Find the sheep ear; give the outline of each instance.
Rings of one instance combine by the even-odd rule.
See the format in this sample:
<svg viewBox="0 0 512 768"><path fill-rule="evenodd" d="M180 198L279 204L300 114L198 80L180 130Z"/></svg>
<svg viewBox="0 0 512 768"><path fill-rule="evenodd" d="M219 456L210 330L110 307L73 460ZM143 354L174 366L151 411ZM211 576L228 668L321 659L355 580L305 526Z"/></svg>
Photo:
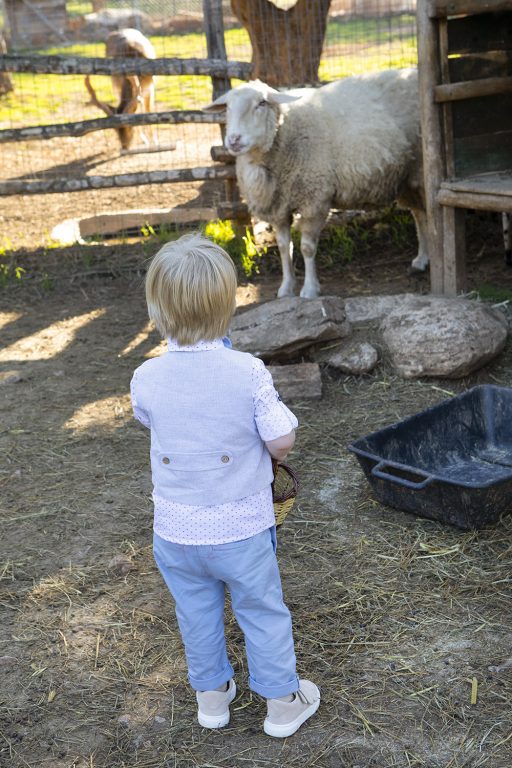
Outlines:
<svg viewBox="0 0 512 768"><path fill-rule="evenodd" d="M288 93L275 91L270 91L267 95L267 100L271 103L278 104L282 104L294 102L300 99L302 97L298 95L293 95Z"/></svg>
<svg viewBox="0 0 512 768"><path fill-rule="evenodd" d="M220 112L225 110L227 105L227 92L219 97L214 101L208 105L204 107L202 107L202 111L207 112Z"/></svg>

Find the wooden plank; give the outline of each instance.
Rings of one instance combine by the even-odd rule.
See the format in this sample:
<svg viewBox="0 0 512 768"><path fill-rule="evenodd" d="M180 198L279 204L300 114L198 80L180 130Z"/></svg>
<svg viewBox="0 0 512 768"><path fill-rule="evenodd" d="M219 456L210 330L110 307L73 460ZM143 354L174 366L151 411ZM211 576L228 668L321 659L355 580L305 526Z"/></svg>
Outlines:
<svg viewBox="0 0 512 768"><path fill-rule="evenodd" d="M50 178L36 181L16 180L11 180L0 183L0 195L5 196L23 194L51 194L118 187L126 187L143 185L202 181L212 179L227 179L235 176L235 168L231 166L212 166L205 167L146 172L108 176L88 176L74 179Z"/></svg>
<svg viewBox="0 0 512 768"><path fill-rule="evenodd" d="M431 292L435 294L443 294L443 283L444 279L442 242L443 230L442 209L437 200L437 194L441 181L445 176L440 107L433 100L433 89L441 81L439 59L439 46L436 22L429 17L429 5L425 2L419 2L417 9L417 30L419 73L419 92L424 173L425 198L428 221L427 237L430 266Z"/></svg>
<svg viewBox="0 0 512 768"><path fill-rule="evenodd" d="M442 105L443 133L444 138L445 160L445 174L450 177L454 175L455 164L453 136L453 125L452 104L448 102ZM439 19L438 24L439 50L441 79L443 83L448 84L450 79L448 53L448 24L446 19Z"/></svg>
<svg viewBox="0 0 512 768"><path fill-rule="evenodd" d="M465 82L448 83L436 86L434 90L434 97L436 102L440 103L495 95L507 93L512 93L512 77L495 77Z"/></svg>
<svg viewBox="0 0 512 768"><path fill-rule="evenodd" d="M135 126L160 124L219 123L225 123L225 116L220 113L205 113L199 110L182 110L165 112L125 114L99 118L83 121L50 125L31 126L15 129L8 129L0 130L0 143L22 141L45 140L65 136L79 137L95 131L103 130L123 125L131 125Z"/></svg>
<svg viewBox="0 0 512 768"><path fill-rule="evenodd" d="M217 218L222 220L227 219L236 221L248 225L251 223L251 217L247 205L241 202L235 202L228 201L217 204Z"/></svg>
<svg viewBox="0 0 512 768"><path fill-rule="evenodd" d="M449 51L450 55L455 54L471 53L512 49L512 35L511 14L512 8L509 3L508 13L494 14L483 14L450 19L448 25Z"/></svg>
<svg viewBox="0 0 512 768"><path fill-rule="evenodd" d="M205 30L207 41L207 48L208 58L227 61L227 54L225 45L222 0L203 0L203 12L205 23ZM231 89L231 82L225 75L221 77L212 76L212 96L214 100Z"/></svg>
<svg viewBox="0 0 512 768"><path fill-rule="evenodd" d="M495 195L453 191L444 187L439 190L437 197L438 204L444 206L489 211L507 212L512 214L512 195Z"/></svg>
<svg viewBox="0 0 512 768"><path fill-rule="evenodd" d="M67 243L74 242L83 238L116 233L133 229L139 229L145 226L156 226L169 223L181 224L213 220L216 215L215 208L183 208L177 207L170 209L138 209L134 210L102 212L94 216L67 220L57 225L51 232L51 240Z"/></svg>
<svg viewBox="0 0 512 768"><path fill-rule="evenodd" d="M451 207L443 207L444 251L444 295L455 297L466 290L466 260L465 237L465 210L458 209Z"/></svg>
<svg viewBox="0 0 512 768"><path fill-rule="evenodd" d="M510 10L510 0L431 0L428 3L428 16L432 18L443 18L449 16L463 14L479 14L489 12L498 12Z"/></svg>
<svg viewBox="0 0 512 768"><path fill-rule="evenodd" d="M233 164L236 162L236 158L228 152L223 145L219 146L211 146L210 152L212 159L216 162L223 162L229 164Z"/></svg>
<svg viewBox="0 0 512 768"><path fill-rule="evenodd" d="M66 56L23 56L6 54L0 56L0 71L37 73L41 74L106 75L120 74L131 75L202 75L214 77L225 77L249 80L251 73L251 64L245 62L201 59L160 58L154 59L78 57Z"/></svg>
<svg viewBox="0 0 512 768"><path fill-rule="evenodd" d="M455 192L470 193L474 193L479 195L500 196L508 196L512 197L512 170L505 172L484 174L448 181L441 182L441 189Z"/></svg>

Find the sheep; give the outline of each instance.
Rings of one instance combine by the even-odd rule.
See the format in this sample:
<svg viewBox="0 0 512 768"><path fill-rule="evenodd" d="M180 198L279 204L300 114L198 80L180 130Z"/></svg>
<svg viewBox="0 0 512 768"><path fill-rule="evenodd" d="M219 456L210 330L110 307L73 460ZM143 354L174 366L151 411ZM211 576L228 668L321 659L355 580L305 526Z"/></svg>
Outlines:
<svg viewBox="0 0 512 768"><path fill-rule="evenodd" d="M295 286L290 229L294 215L299 215L297 223L301 233L301 249L305 265L305 279L300 295L306 298L317 297L320 291L314 260L320 234L330 209L363 209L388 205L395 201L411 210L416 222L419 244L418 254L411 264L413 269L424 271L428 263L426 220L422 182L417 74L416 69L402 69L345 78L320 87L279 92L258 80L241 85L218 98L204 109L211 112L227 109L225 147L236 159L236 173L240 189L252 214L272 224L281 258L283 277L278 297L293 295Z"/></svg>

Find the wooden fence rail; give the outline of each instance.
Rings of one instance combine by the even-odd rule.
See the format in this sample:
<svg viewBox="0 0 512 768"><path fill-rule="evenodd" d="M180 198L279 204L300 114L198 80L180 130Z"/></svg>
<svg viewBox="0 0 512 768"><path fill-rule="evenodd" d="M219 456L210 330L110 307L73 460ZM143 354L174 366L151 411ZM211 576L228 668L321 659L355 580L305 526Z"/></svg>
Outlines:
<svg viewBox="0 0 512 768"><path fill-rule="evenodd" d="M226 180L235 178L235 168L231 165L213 166L179 169L164 170L107 176L87 176L73 179L49 178L33 181L20 180L16 179L3 182L0 182L0 195L37 194L51 194L118 187L126 187L150 184L156 184L203 181L211 179L217 179Z"/></svg>
<svg viewBox="0 0 512 768"><path fill-rule="evenodd" d="M199 110L180 110L174 111L147 113L125 114L67 123L46 125L28 126L21 128L0 130L0 143L49 139L65 136L79 137L92 132L117 127L121 125L131 125L135 126L161 124L180 124L184 123L195 124L208 124L217 123L221 124L225 122L225 116L205 113Z"/></svg>
<svg viewBox="0 0 512 768"><path fill-rule="evenodd" d="M0 71L23 73L74 75L189 75L236 78L249 81L252 67L250 63L217 59L190 59L168 58L149 59L77 57L65 56L36 56L0 55Z"/></svg>

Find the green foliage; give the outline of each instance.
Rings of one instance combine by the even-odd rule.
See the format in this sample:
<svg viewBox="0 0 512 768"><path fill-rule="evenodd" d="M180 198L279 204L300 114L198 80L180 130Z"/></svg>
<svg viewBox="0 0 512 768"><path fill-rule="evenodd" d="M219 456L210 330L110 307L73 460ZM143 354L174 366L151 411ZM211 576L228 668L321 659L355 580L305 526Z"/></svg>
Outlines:
<svg viewBox="0 0 512 768"><path fill-rule="evenodd" d="M18 283L22 280L26 270L20 266L15 264L12 259L9 261L0 261L0 288L6 288L10 285Z"/></svg>
<svg viewBox="0 0 512 768"><path fill-rule="evenodd" d="M476 293L481 300L486 301L491 301L495 303L501 303L509 301L512 301L512 289L507 288L485 283L476 288Z"/></svg>
<svg viewBox="0 0 512 768"><path fill-rule="evenodd" d="M41 286L43 290L44 291L49 292L53 290L54 288L54 284L52 280L46 272L43 272L41 278Z"/></svg>
<svg viewBox="0 0 512 768"><path fill-rule="evenodd" d="M230 221L216 220L207 223L204 230L206 236L222 247L231 257L236 265L240 268L245 277L249 277L259 272L259 268L258 261L260 257L260 253L252 237L251 231L246 226L245 233L242 237L237 236ZM266 253L266 247L262 252Z"/></svg>

